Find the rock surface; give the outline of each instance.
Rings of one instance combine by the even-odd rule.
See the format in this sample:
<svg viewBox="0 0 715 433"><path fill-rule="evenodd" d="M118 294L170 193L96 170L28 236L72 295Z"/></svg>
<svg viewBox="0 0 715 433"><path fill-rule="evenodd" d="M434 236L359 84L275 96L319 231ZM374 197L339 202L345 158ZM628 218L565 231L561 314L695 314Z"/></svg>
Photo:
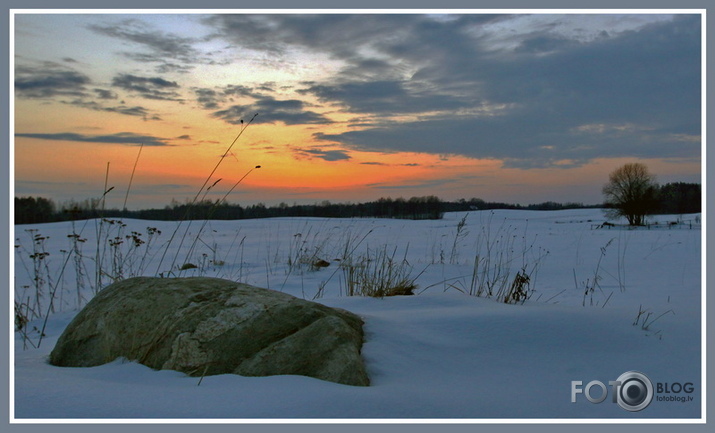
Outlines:
<svg viewBox="0 0 715 433"><path fill-rule="evenodd" d="M247 376L262 376L288 374L307 376L348 385L368 386L369 381L360 352L363 340L362 320L352 313L296 298L287 294L221 279L204 277L170 278L137 277L114 283L97 294L66 328L50 355L50 363L57 366L83 367L100 365L122 357L139 362L152 368L177 370L195 376L231 373Z"/></svg>

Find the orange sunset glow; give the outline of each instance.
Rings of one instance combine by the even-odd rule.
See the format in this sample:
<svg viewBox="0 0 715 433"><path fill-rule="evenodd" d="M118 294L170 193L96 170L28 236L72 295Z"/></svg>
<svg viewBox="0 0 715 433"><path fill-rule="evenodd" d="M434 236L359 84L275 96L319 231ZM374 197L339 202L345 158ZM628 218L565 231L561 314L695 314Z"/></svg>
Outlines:
<svg viewBox="0 0 715 433"><path fill-rule="evenodd" d="M502 15L481 13L441 14L209 13L167 13L14 13L13 18L13 136L15 196L43 196L59 202L101 197L105 184L116 188L107 197L107 206L121 207L134 172L128 203L130 209L157 207L192 198L203 184L214 185L206 198L221 199L249 170L258 165L226 199L231 203L357 202L388 198L434 195L446 200L477 197L487 200L525 204L549 201L597 204L609 171L627 161L647 162L660 181L700 182L701 175L701 67L700 16L684 14L566 14ZM663 41L656 47L648 45L649 40Z"/></svg>

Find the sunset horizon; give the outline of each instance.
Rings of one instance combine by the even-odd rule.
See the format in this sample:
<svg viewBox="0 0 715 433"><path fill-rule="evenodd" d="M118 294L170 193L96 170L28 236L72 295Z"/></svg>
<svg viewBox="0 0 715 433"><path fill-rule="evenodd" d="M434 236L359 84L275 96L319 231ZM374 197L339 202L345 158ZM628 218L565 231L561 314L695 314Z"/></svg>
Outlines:
<svg viewBox="0 0 715 433"><path fill-rule="evenodd" d="M660 182L702 182L702 16L697 13L547 13L502 15L494 13L381 13L288 12L158 13L90 13L15 11L12 17L14 97L11 122L15 197L45 197L59 204L101 197L107 186L106 207L133 209L159 208L194 198L202 184L212 185L205 198L243 205L373 201L385 197L436 196L445 201L474 198L525 205L546 202L601 204L601 188L614 168L633 161L645 163Z"/></svg>

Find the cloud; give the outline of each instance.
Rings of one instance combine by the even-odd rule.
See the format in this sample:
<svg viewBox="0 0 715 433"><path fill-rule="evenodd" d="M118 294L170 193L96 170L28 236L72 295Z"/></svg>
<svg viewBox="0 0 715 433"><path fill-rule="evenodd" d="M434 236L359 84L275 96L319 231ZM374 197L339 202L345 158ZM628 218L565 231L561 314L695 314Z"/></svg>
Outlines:
<svg viewBox="0 0 715 433"><path fill-rule="evenodd" d="M192 89L196 96L196 100L202 108L209 110L214 110L219 108L224 104L233 100L234 97L243 98L261 99L266 98L266 94L260 91L273 92L273 83L265 83L255 88L242 85L233 85L231 84L220 87L210 88L196 88Z"/></svg>
<svg viewBox="0 0 715 433"><path fill-rule="evenodd" d="M215 29L214 37L224 39L237 46L258 51L264 51L278 55L286 53L291 49L298 49L329 54L331 58L358 62L369 61L363 65L371 68L380 64L378 60L367 58L362 53L370 51L388 53L388 48L393 50L390 55L400 57L400 50L421 34L425 34L429 38L442 31L461 27L462 21L477 25L498 20L502 17L496 14L476 15L464 15L455 20L445 22L433 16L416 14L277 14L273 15L245 14L221 14L207 17L202 21Z"/></svg>
<svg viewBox="0 0 715 433"><path fill-rule="evenodd" d="M152 51L162 53L174 57L189 56L196 53L190 44L196 40L189 38L180 37L157 31L150 31L145 28L146 24L133 20L125 20L123 23L115 25L91 25L87 27L93 31L108 36L133 42L137 44L148 48Z"/></svg>
<svg viewBox="0 0 715 433"><path fill-rule="evenodd" d="M15 133L16 137L34 138L37 139L59 141L69 141L93 143L117 144L130 145L161 146L170 146L165 139L155 137L148 135L144 135L127 132L105 135L87 135L67 132L65 133L46 134L44 133Z"/></svg>
<svg viewBox="0 0 715 433"><path fill-rule="evenodd" d="M162 120L159 116L152 114L147 108L140 106L128 106L124 105L112 106L106 106L94 101L90 101L83 99L76 99L69 101L62 101L62 103L82 108L98 111L113 113L130 116L141 117L145 120Z"/></svg>
<svg viewBox="0 0 715 433"><path fill-rule="evenodd" d="M539 35L533 37L527 38L520 42L518 46L514 50L515 53L544 54L557 52L575 46L578 42L562 36Z"/></svg>
<svg viewBox="0 0 715 433"><path fill-rule="evenodd" d="M16 66L15 73L15 93L17 97L28 98L51 98L61 96L73 96L75 97L87 95L87 86L92 83L91 79L86 75L80 72L59 65L51 62L46 62L38 66Z"/></svg>
<svg viewBox="0 0 715 433"><path fill-rule="evenodd" d="M328 59L330 66L309 81L271 82L191 88L192 98L214 118L234 125L259 113L254 122L293 125L329 124L335 108L353 115L345 133L314 135L340 151L312 149L302 155L337 160L348 158L350 149L380 152L405 151L501 160L506 167L575 167L603 157L653 157L696 158L700 157L701 45L700 14L536 14L532 15L460 14L438 16L418 14L246 14L193 16L190 20L203 23L210 36L201 39L157 31L139 20L89 27L95 32L133 47L123 56L156 67L157 75L119 74L112 80L113 89L103 89L82 72L55 64L16 69L16 95L28 98L68 98L73 105L158 120L142 105L109 104L119 89L144 98L182 102L182 87L167 74L186 71L198 64L213 64L225 50L235 50L256 61L295 65L299 57ZM210 53L199 48L223 46Z"/></svg>
<svg viewBox="0 0 715 433"><path fill-rule="evenodd" d="M198 88L193 90L196 97L196 101L205 109L210 110L219 108L220 104L225 100L220 93L215 90L207 88Z"/></svg>
<svg viewBox="0 0 715 433"><path fill-rule="evenodd" d="M301 94L312 94L323 102L341 105L348 111L354 113L369 113L388 116L410 113L420 113L428 111L437 111L467 109L477 104L474 97L469 94L458 94L442 93L438 90L424 90L407 80L401 81L383 81L351 82L335 84L317 84L297 91Z"/></svg>
<svg viewBox="0 0 715 433"><path fill-rule="evenodd" d="M389 166L389 164L384 163L380 162L371 161L367 162L363 162L359 163L362 165L366 165L383 166Z"/></svg>
<svg viewBox="0 0 715 433"><path fill-rule="evenodd" d="M117 106L115 107L105 107L101 108L101 111L111 112L120 114L125 115L141 117L147 120L162 120L159 116L150 114L150 113L146 108L139 106L128 107L126 106Z"/></svg>
<svg viewBox="0 0 715 433"><path fill-rule="evenodd" d="M317 97L322 103L341 106L343 110L380 120L377 124L335 135L316 134L317 138L363 150L380 151L411 151L499 159L507 166L524 168L577 166L599 157L691 157L699 155L700 83L700 15L652 16L625 15L616 17L583 15L512 16L458 15L449 20L419 15L324 15L230 16L211 17L210 21L232 42L281 56L295 50L318 52L343 62L341 73L321 82L306 83L297 93ZM605 133L578 129L589 124L618 125L625 123L637 126L627 130L610 127Z"/></svg>
<svg viewBox="0 0 715 433"><path fill-rule="evenodd" d="M375 82L347 81L313 85L302 90L326 101L342 105L351 111L382 116L409 113L421 115L419 119L393 122L332 135L317 134L316 138L327 140L361 150L382 151L413 151L437 154L459 154L477 158L503 159L506 166L524 168L578 166L598 157L697 157L700 152L700 16L684 15L610 35L583 40L533 31L519 39L510 40L508 49L493 45L490 38L458 31L459 26L450 30L434 28L432 40L425 34L416 34L413 42L404 40L399 44L384 43L383 48L411 62L419 52L425 57L411 77L399 81ZM602 131L588 130L580 127L593 124L610 125ZM442 51L431 58L438 42ZM636 127L618 129L624 123Z"/></svg>
<svg viewBox="0 0 715 433"><path fill-rule="evenodd" d="M162 100L181 101L180 94L172 89L179 89L179 85L175 82L166 80L159 77L144 77L128 74L120 74L112 79L112 86L120 88L130 92L137 93L142 97L147 99Z"/></svg>
<svg viewBox="0 0 715 433"><path fill-rule="evenodd" d="M504 161L505 167L526 168L566 167L562 162L569 159L572 167L582 165L593 159L605 157L665 157L681 158L698 157L701 143L690 134L683 137L656 130L648 131L620 131L616 129L601 133L573 130L561 130L558 126L550 125L547 120L524 116L521 126L516 118L461 119L407 122L382 128L373 128L332 135L317 133L314 138L340 144L356 150L381 152L385 150L460 155L481 159L495 159Z"/></svg>
<svg viewBox="0 0 715 433"><path fill-rule="evenodd" d="M178 72L183 73L190 72L195 64L208 64L215 62L208 53L202 52L193 46L202 40L195 38L178 36L173 34L147 28L147 22L129 19L117 24L105 25L89 25L88 29L96 33L126 42L145 50L144 52L130 51L121 52L122 55L134 61L142 63L155 63L157 72L165 73L170 72Z"/></svg>
<svg viewBox="0 0 715 433"><path fill-rule="evenodd" d="M246 105L234 105L226 109L213 112L211 116L221 119L230 124L239 124L243 119L247 120L257 113L259 114L254 121L254 123L272 123L281 122L287 125L312 124L328 124L333 122L324 115L309 110L305 110L306 104L304 101L296 99L284 100L278 100L269 96L261 96L254 103Z"/></svg>
<svg viewBox="0 0 715 433"><path fill-rule="evenodd" d="M384 166L392 166L411 167L415 167L420 166L423 164L415 163L390 164L381 162L373 161L369 161L365 162L361 162L360 164L363 165Z"/></svg>
<svg viewBox="0 0 715 433"><path fill-rule="evenodd" d="M92 90L97 96L99 99L110 100L118 99L118 95L110 90L96 88Z"/></svg>
<svg viewBox="0 0 715 433"><path fill-rule="evenodd" d="M158 116L151 114L145 107L120 105L111 106L103 105L107 101L116 100L120 97L114 91L98 87L91 87L94 83L86 74L52 62L44 62L39 65L16 65L15 94L18 98L55 100L61 103L87 109L139 117L149 120L159 120ZM161 99L178 100L179 93L160 90L178 88L178 84L159 78L146 78L129 75L121 75L115 78L113 85L128 91L138 92L142 96L149 99Z"/></svg>
<svg viewBox="0 0 715 433"><path fill-rule="evenodd" d="M331 162L347 160L351 159L351 157L346 150L335 150L313 149L307 149L297 148L293 150L295 155L296 155L300 158L304 157L313 158L319 158Z"/></svg>
<svg viewBox="0 0 715 433"><path fill-rule="evenodd" d="M275 92L275 88L276 84L275 82L266 82L257 87L257 91L258 90L266 92Z"/></svg>
<svg viewBox="0 0 715 433"><path fill-rule="evenodd" d="M240 96L256 98L263 98L263 93L254 91L254 88L242 85L226 85L222 91L223 95L230 96ZM271 88L265 85L259 86L259 90L266 90L273 91Z"/></svg>
<svg viewBox="0 0 715 433"><path fill-rule="evenodd" d="M19 98L56 100L61 103L87 109L139 117L149 120L159 120L158 116L151 114L145 107L120 105L110 106L104 105L104 102L119 99L118 95L110 90L96 87L90 88L93 82L87 75L52 62L45 62L37 66L29 66L25 65L16 67L15 94ZM151 87L172 87L176 84L159 79L134 80L125 77L117 82L128 90L145 91L144 95L148 97L154 96L156 100L162 96L160 91Z"/></svg>

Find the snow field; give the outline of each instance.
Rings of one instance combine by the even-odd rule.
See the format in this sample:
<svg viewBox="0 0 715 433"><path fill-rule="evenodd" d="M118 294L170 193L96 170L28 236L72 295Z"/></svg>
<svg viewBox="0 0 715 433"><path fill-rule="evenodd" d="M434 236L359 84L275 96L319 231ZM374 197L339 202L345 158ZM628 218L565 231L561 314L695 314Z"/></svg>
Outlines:
<svg viewBox="0 0 715 433"><path fill-rule="evenodd" d="M181 223L133 220L100 227L96 221L77 222L73 231L83 238L81 268L73 260L70 222L17 227L14 285L17 304L28 303L43 317L30 317L28 341L36 345L39 338L33 327L46 330L40 348L34 348L15 331L14 406L16 419L146 419L150 418L251 419L482 419L699 418L701 406L701 233L698 215L657 216L660 226L635 230L595 228L605 221L599 209L559 211L480 211L446 214L443 220L428 221L296 218ZM351 387L298 376L251 378L229 375L207 377L197 386L198 380L173 371L155 371L124 359L94 368L59 368L48 365L47 356L76 311L93 296L99 255L104 268L122 272L122 277L159 274L216 276L284 292L354 312L366 320L363 353L372 382L368 388ZM582 397L571 403L571 382L599 380L605 383L630 370L642 371L654 382L695 382L692 402L653 401L643 412L627 412L609 400L594 405ZM358 260L379 249L393 253L395 264L415 278L417 295L380 298L347 296L347 263L371 266ZM492 297L467 295L479 286L472 284L476 257L478 279L510 282L521 268L530 272L530 298L522 304L506 305ZM45 284L37 289L33 237L44 236L42 250L50 253L39 268ZM310 263L315 257L332 263L327 267L311 269ZM55 312L43 321L53 287ZM161 231L148 242L150 227ZM123 241L114 247L109 246L109 238ZM33 301L37 291L42 292L39 305ZM179 272L186 262L196 266ZM103 250L97 254L97 233ZM679 219L688 224L667 225Z"/></svg>

